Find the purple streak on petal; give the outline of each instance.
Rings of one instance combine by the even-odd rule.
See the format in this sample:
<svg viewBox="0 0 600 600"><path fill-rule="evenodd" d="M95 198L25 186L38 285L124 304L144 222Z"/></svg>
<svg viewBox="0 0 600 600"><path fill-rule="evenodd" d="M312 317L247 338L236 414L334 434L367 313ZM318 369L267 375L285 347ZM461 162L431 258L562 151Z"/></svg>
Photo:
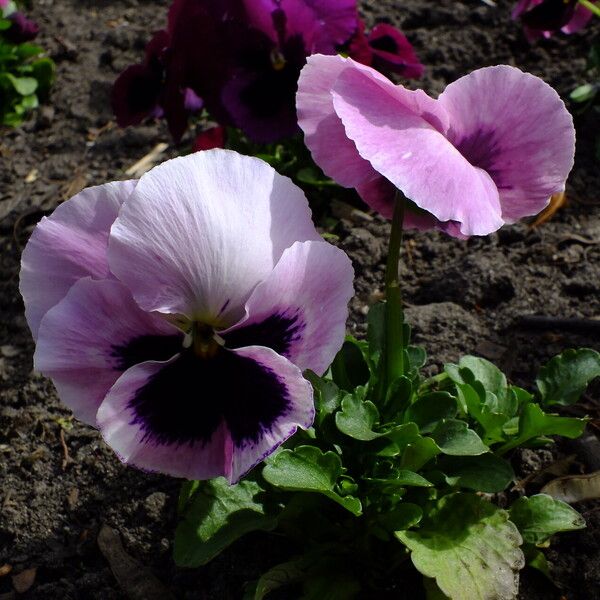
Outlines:
<svg viewBox="0 0 600 600"><path fill-rule="evenodd" d="M122 209L111 231L109 250L111 270L128 285L140 306L146 310L180 314L226 328L241 319L246 301L256 285L268 276L286 248L299 240L320 239L312 223L307 201L301 190L263 161L228 151L215 149L170 160L155 168L141 178L134 193ZM228 299L230 303L225 314L219 312Z"/></svg>
<svg viewBox="0 0 600 600"><path fill-rule="evenodd" d="M109 232L123 202L131 193L138 181L131 180L111 183L86 189L59 206L50 217L42 219L34 231L22 255L20 279L20 289L25 305L25 315L35 340L41 319L47 311L61 300L76 281L87 276L99 279L111 277L106 256Z"/></svg>
<svg viewBox="0 0 600 600"><path fill-rule="evenodd" d="M575 136L572 118L556 92L541 79L509 66L502 65L477 70L449 85L439 99L453 119L449 138L472 164L482 167L489 173L499 190L503 221L512 222L523 217L536 214L546 206L551 195L563 189L574 160Z"/></svg>
<svg viewBox="0 0 600 600"><path fill-rule="evenodd" d="M183 334L160 317L140 311L125 286L116 280L95 281L89 278L84 278L75 283L63 299L46 314L41 323L34 360L35 368L52 379L56 386L61 400L71 408L77 418L93 425L97 409L107 392L124 370L139 361L169 359L182 348Z"/></svg>
<svg viewBox="0 0 600 600"><path fill-rule="evenodd" d="M327 369L343 342L348 311L347 305L353 294L353 270L350 260L341 250L323 241L317 242L310 241L296 244L286 250L268 278L254 290L246 305L247 318L221 334L229 346L258 345L269 347L287 358L303 370L310 369L321 375Z"/></svg>
<svg viewBox="0 0 600 600"><path fill-rule="evenodd" d="M573 15L569 22L564 25L561 29L562 32L566 34L573 34L585 28L593 17L592 11L580 4L577 4Z"/></svg>
<svg viewBox="0 0 600 600"><path fill-rule="evenodd" d="M114 385L98 412L98 421L105 440L125 462L150 470L190 479L205 479L222 475L234 482L268 452L274 450L297 426L308 427L314 416L312 389L297 367L267 348L245 348L233 352L221 349L213 358L198 358L191 350L165 364L147 363L131 368Z"/></svg>

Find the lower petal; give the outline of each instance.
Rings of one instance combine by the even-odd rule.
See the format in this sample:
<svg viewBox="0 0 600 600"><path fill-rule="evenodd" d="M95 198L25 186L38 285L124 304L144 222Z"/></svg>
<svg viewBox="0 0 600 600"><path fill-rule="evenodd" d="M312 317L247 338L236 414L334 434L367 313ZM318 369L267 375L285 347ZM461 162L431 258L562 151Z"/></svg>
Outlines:
<svg viewBox="0 0 600 600"><path fill-rule="evenodd" d="M123 461L143 469L190 479L207 479L223 475L233 483L296 431L298 426L308 427L314 417L312 388L295 365L268 348L250 347L232 351L220 351L213 359L200 358L188 351L166 363L149 362L130 368L113 386L98 411L98 423L107 444L112 447Z"/></svg>
<svg viewBox="0 0 600 600"><path fill-rule="evenodd" d="M148 360L167 360L179 351L182 345L182 334L162 318L140 310L123 284L114 280L94 281L88 277L75 283L64 298L46 314L41 324L34 359L35 368L53 380L60 398L74 413L77 418L95 426L97 409L110 388L124 371L133 365Z"/></svg>

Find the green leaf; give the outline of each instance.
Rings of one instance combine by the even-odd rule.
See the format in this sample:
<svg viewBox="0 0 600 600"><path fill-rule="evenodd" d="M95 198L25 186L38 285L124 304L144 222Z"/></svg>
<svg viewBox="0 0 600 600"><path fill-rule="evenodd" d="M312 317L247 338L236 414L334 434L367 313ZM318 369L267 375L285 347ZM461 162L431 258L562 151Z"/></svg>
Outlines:
<svg viewBox="0 0 600 600"><path fill-rule="evenodd" d="M570 349L551 359L545 366L541 368L536 383L540 393L542 404L547 405L569 405L577 402L591 381L600 375L600 354L592 349L583 348L576 350Z"/></svg>
<svg viewBox="0 0 600 600"><path fill-rule="evenodd" d="M271 592L282 587L301 581L305 575L305 562L301 559L286 562L275 566L270 569L260 577L256 585L255 591L253 596L254 600L262 600Z"/></svg>
<svg viewBox="0 0 600 600"><path fill-rule="evenodd" d="M404 487L431 487L433 484L422 476L412 471L406 470L399 470L393 477L384 479L380 478L364 478L364 480L379 487L391 490Z"/></svg>
<svg viewBox="0 0 600 600"><path fill-rule="evenodd" d="M522 547L525 557L527 566L534 568L540 572L551 581L552 581L549 565L545 556L541 550L534 545L529 543L524 543Z"/></svg>
<svg viewBox="0 0 600 600"><path fill-rule="evenodd" d="M31 65L33 77L38 81L39 87L38 93L46 94L54 80L55 70L55 63L50 59L45 57L34 61Z"/></svg>
<svg viewBox="0 0 600 600"><path fill-rule="evenodd" d="M422 396L407 409L405 416L405 421L415 422L419 426L421 433L429 433L434 430L439 421L446 419L451 419L456 416L457 410L457 406L455 398L448 393L439 391L429 393Z"/></svg>
<svg viewBox="0 0 600 600"><path fill-rule="evenodd" d="M10 20L0 17L0 31L2 31L6 30L11 27L12 23Z"/></svg>
<svg viewBox="0 0 600 600"><path fill-rule="evenodd" d="M425 349L419 346L408 346L407 349L409 369L414 370L420 370L426 363L427 359L427 355Z"/></svg>
<svg viewBox="0 0 600 600"><path fill-rule="evenodd" d="M341 395L339 388L333 381L320 377L311 371L305 371L304 376L312 385L315 392L314 399L317 416L316 420L321 424L325 417L333 413L339 408Z"/></svg>
<svg viewBox="0 0 600 600"><path fill-rule="evenodd" d="M9 73L4 74L11 83L17 93L23 96L28 96L32 94L37 90L38 84L37 80L31 77L16 77Z"/></svg>
<svg viewBox="0 0 600 600"><path fill-rule="evenodd" d="M572 90L569 96L571 100L577 103L583 103L593 99L598 91L597 85L592 84L583 84Z"/></svg>
<svg viewBox="0 0 600 600"><path fill-rule="evenodd" d="M516 438L508 442L499 448L496 453L501 455L511 449L519 446L539 436L558 435L573 439L578 437L582 434L586 424L586 420L582 419L546 414L543 412L539 405L532 403L525 406L519 420L519 431Z"/></svg>
<svg viewBox="0 0 600 600"><path fill-rule="evenodd" d="M418 505L406 502L400 502L393 509L377 515L377 522L389 532L394 532L408 529L417 525L421 520L423 515L423 511Z"/></svg>
<svg viewBox="0 0 600 600"><path fill-rule="evenodd" d="M342 471L341 458L335 453L330 451L325 453L313 446L299 446L292 450L286 449L269 458L262 473L266 481L277 488L288 491L299 491L319 493L336 502L358 517L362 512L361 501L351 496L341 496L333 490Z"/></svg>
<svg viewBox="0 0 600 600"><path fill-rule="evenodd" d="M345 391L352 392L356 387L365 385L369 381L370 375L369 366L364 357L361 347L364 343L349 337L344 343L342 347L335 357L331 367L332 378L337 385Z"/></svg>
<svg viewBox="0 0 600 600"><path fill-rule="evenodd" d="M18 45L15 50L17 56L22 60L36 56L43 53L43 48L35 44L28 43L24 43Z"/></svg>
<svg viewBox="0 0 600 600"><path fill-rule="evenodd" d="M402 413L410 403L413 390L413 386L411 380L405 376L399 376L392 384L387 391L385 405L386 414L394 417Z"/></svg>
<svg viewBox="0 0 600 600"><path fill-rule="evenodd" d="M341 403L341 411L336 413L335 417L336 425L341 432L355 439L363 441L370 441L382 437L383 433L374 432L373 428L377 423L379 419L379 414L375 405L369 401L363 401L359 397L348 394L344 398Z"/></svg>
<svg viewBox="0 0 600 600"><path fill-rule="evenodd" d="M435 579L440 590L453 600L511 600L516 597L518 590L518 572L524 565L524 558L519 546L522 540L515 525L508 520L508 513L475 495L458 493L441 498L419 530L396 532L397 538L410 549L412 562L424 576Z"/></svg>
<svg viewBox="0 0 600 600"><path fill-rule="evenodd" d="M304 585L304 593L301 600L352 600L358 597L361 590L361 586L359 582L352 573L345 571L341 571L335 565L328 569L322 569L317 573L308 573Z"/></svg>
<svg viewBox="0 0 600 600"><path fill-rule="evenodd" d="M468 456L479 455L488 452L489 448L485 445L475 431L471 430L464 421L453 419L448 419L438 424L432 433L431 436L438 446L442 453L454 456Z"/></svg>
<svg viewBox="0 0 600 600"><path fill-rule="evenodd" d="M417 471L433 458L439 454L441 450L432 438L428 437L423 437L409 444L406 448L401 457L400 466L405 469Z"/></svg>
<svg viewBox="0 0 600 600"><path fill-rule="evenodd" d="M492 493L503 491L515 477L511 465L506 461L490 453L477 456L446 456L439 459L437 467L445 474L447 483L452 486L461 487L481 492Z"/></svg>
<svg viewBox="0 0 600 600"><path fill-rule="evenodd" d="M510 509L510 517L519 529L525 542L536 544L543 543L556 533L563 531L570 531L585 528L586 524L582 516L569 505L546 494L539 494L532 496L519 498Z"/></svg>
<svg viewBox="0 0 600 600"><path fill-rule="evenodd" d="M330 179L325 177L314 168L309 166L299 169L296 175L297 179L302 183L309 185L318 187L329 186L337 186L336 182Z"/></svg>
<svg viewBox="0 0 600 600"><path fill-rule="evenodd" d="M368 324L368 331L367 336L370 356L374 358L380 355L383 348L385 331L385 303L378 303L370 307L367 318Z"/></svg>
<svg viewBox="0 0 600 600"><path fill-rule="evenodd" d="M181 567L196 567L206 564L234 541L249 532L259 530L271 530L277 525L277 516L266 509L259 497L264 494L264 489L257 482L247 479L232 486L223 477L202 483L189 501L183 513L183 518L178 525L175 533L174 556L176 564Z"/></svg>
<svg viewBox="0 0 600 600"><path fill-rule="evenodd" d="M468 355L461 358L459 362L459 366L461 370L468 369L473 375L476 381L480 382L486 391L491 391L500 397L506 394L507 382L505 375L491 362L483 358ZM469 381L464 382L469 384Z"/></svg>

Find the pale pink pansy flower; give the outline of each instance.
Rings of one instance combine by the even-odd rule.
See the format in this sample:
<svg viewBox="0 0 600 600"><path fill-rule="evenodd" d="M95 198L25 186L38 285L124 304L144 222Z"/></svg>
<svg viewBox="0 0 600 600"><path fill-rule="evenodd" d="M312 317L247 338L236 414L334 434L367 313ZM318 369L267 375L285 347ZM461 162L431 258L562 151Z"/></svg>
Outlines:
<svg viewBox="0 0 600 600"><path fill-rule="evenodd" d="M552 194L562 190L573 164L575 140L572 118L556 92L539 78L513 67L504 65L479 69L447 86L436 100L419 90L412 91L393 83L373 69L341 56L310 56L300 76L297 103L299 122L314 159L327 175L345 187L354 187L368 205L391 218L396 188L409 199L404 225L420 229L438 228L456 237L488 234L523 217L536 214L546 206Z"/></svg>
<svg viewBox="0 0 600 600"><path fill-rule="evenodd" d="M139 181L116 182L84 190L38 224L23 254L20 288L25 302L27 319L37 343L34 366L54 381L61 399L84 421L98 427L106 441L124 461L144 469L196 480L224 476L234 483L298 429L310 427L314 414L312 388L301 372L308 368L322 375L343 343L348 301L352 294L353 269L345 253L321 239L314 227L307 202L301 190L262 161L224 150L212 150L170 160L146 173Z"/></svg>

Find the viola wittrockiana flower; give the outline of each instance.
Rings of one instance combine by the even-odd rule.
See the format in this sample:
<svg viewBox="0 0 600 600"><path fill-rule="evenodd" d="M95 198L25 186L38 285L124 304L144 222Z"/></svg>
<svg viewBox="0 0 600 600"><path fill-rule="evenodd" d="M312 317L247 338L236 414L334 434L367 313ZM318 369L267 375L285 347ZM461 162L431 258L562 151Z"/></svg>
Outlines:
<svg viewBox="0 0 600 600"><path fill-rule="evenodd" d="M513 19L520 19L523 24L526 36L531 41L543 36L547 38L559 30L566 34L574 33L584 28L593 16L591 11L583 6L576 0L520 0L513 9L512 14Z"/></svg>
<svg viewBox="0 0 600 600"><path fill-rule="evenodd" d="M374 68L379 71L386 73L395 73L407 78L418 78L422 76L424 69L417 56L411 44L401 32L389 24L382 23L375 26L367 36L365 32L364 22L360 20L358 29L348 47L347 54L356 61Z"/></svg>
<svg viewBox="0 0 600 600"><path fill-rule="evenodd" d="M387 217L391 217L396 187L409 199L405 220L406 226L420 229L437 228L457 237L488 234L523 217L536 214L546 206L552 194L562 190L574 159L575 135L572 118L556 92L539 78L509 66L498 66L479 69L449 85L436 101L420 90L412 91L394 84L378 72L347 58L316 55L310 58L300 77L297 100L299 123L305 133L305 141L317 163L327 175L345 187L354 187L368 204Z"/></svg>
<svg viewBox="0 0 600 600"><path fill-rule="evenodd" d="M21 11L15 11L4 17L12 23L9 28L1 32L1 35L8 41L14 44L21 44L32 40L36 38L39 32L39 26L36 22L26 17Z"/></svg>
<svg viewBox="0 0 600 600"><path fill-rule="evenodd" d="M168 161L145 174L139 181L117 182L87 189L63 204L37 226L23 254L20 288L25 301L27 319L37 344L34 359L35 367L53 380L61 398L81 420L98 427L106 441L123 461L145 469L193 479L225 476L233 483L297 430L311 425L314 411L311 385L301 375L305 368L323 374L343 342L348 301L352 293L352 266L343 252L322 240L312 224L307 201L300 190L262 161L223 150L211 150Z"/></svg>
<svg viewBox="0 0 600 600"><path fill-rule="evenodd" d="M212 117L222 124L235 126L256 142L269 142L290 136L298 131L295 103L298 76L308 56L315 53L332 54L347 46L354 37L357 51L364 37L365 47L360 50L362 60L379 68L388 68L409 77L420 70L410 45L401 34L389 26L379 26L367 39L363 30L357 38L359 23L355 0L251 0L175 0L169 12L168 39L157 68L151 67L147 56L145 64L131 67L120 76L115 85L113 104L120 124L131 124L128 113L139 115L132 76L140 73L152 83L148 86L141 77L139 88L150 87L153 93L140 93L139 98L152 99L149 106L144 106L146 116L151 116L164 87L170 89L169 97L177 90L191 89L201 98ZM186 123L187 115L178 103L180 120ZM165 116L170 123L175 117L165 112Z"/></svg>

